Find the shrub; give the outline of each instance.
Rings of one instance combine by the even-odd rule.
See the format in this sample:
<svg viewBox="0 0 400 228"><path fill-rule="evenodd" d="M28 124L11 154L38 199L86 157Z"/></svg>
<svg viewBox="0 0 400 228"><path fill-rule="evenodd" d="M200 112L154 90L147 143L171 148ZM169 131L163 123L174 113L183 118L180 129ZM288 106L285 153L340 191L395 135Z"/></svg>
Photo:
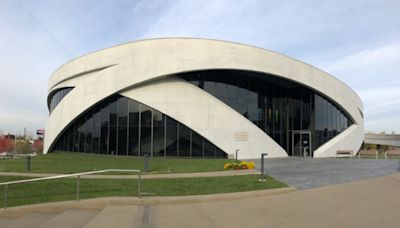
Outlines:
<svg viewBox="0 0 400 228"><path fill-rule="evenodd" d="M35 140L32 146L33 149L36 153L41 154L43 153L43 144L42 140Z"/></svg>
<svg viewBox="0 0 400 228"><path fill-rule="evenodd" d="M239 163L225 163L224 166L224 170L235 169L233 170L248 169L254 169L255 167L254 161L253 163L252 161L250 162L243 161Z"/></svg>
<svg viewBox="0 0 400 228"><path fill-rule="evenodd" d="M253 161L249 162L247 164L248 169L254 169L255 167L255 165Z"/></svg>
<svg viewBox="0 0 400 228"><path fill-rule="evenodd" d="M232 169L233 168L233 164L231 163L227 163L225 164L224 165L224 170Z"/></svg>
<svg viewBox="0 0 400 228"><path fill-rule="evenodd" d="M242 161L240 164L240 169L248 169L248 163L246 161Z"/></svg>
<svg viewBox="0 0 400 228"><path fill-rule="evenodd" d="M0 153L5 152L12 152L13 148L14 150L14 145L13 140L3 137L1 137L0 140Z"/></svg>

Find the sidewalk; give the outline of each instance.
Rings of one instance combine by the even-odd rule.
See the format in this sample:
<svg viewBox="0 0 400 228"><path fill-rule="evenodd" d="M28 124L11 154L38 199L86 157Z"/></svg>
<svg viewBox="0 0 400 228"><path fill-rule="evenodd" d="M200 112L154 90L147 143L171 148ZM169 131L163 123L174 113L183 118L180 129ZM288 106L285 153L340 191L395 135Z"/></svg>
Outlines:
<svg viewBox="0 0 400 228"><path fill-rule="evenodd" d="M232 176L252 174L257 174L261 173L254 169L252 170L231 170L227 171L207 172L185 173L158 174L144 174L140 177L143 179L152 179L173 178L177 178L200 177L209 177L228 176ZM36 177L48 177L52 176L63 175L64 174L44 173L30 173L8 172L0 172L0 176L13 176ZM92 175L87 175L81 176L81 178L94 179L134 179L138 178L138 175L98 175L94 174Z"/></svg>
<svg viewBox="0 0 400 228"><path fill-rule="evenodd" d="M283 188L269 189L250 191L225 193L202 195L174 196L152 196L139 198L137 197L121 197L117 196L87 199L83 199L79 201L74 200L42 203L38 204L18 206L5 209L0 207L0 218L7 217L16 217L31 213L38 213L61 212L70 209L103 209L109 206L113 206L134 205L138 206L145 205L173 205L186 204L209 203L223 201L233 201L247 199L270 196L294 192L297 190L292 187L285 187Z"/></svg>

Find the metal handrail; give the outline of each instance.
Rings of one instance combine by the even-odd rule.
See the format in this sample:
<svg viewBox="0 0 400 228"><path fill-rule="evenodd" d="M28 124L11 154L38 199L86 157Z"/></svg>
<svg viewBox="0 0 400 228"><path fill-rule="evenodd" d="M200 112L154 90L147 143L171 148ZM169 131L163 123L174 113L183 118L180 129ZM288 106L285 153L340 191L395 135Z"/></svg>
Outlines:
<svg viewBox="0 0 400 228"><path fill-rule="evenodd" d="M117 169L105 169L107 170L103 170L84 172L80 173L68 174L37 178L21 180L5 182L0 183L0 186L5 186L4 197L3 208L6 209L7 207L7 200L8 186L12 184L17 184L30 182L34 182L46 180L58 179L63 178L72 177L76 176L77 178L77 201L79 201L80 185L80 176L90 175L92 174L110 172L137 172L138 174L138 198L140 198L141 194L141 170L137 170Z"/></svg>

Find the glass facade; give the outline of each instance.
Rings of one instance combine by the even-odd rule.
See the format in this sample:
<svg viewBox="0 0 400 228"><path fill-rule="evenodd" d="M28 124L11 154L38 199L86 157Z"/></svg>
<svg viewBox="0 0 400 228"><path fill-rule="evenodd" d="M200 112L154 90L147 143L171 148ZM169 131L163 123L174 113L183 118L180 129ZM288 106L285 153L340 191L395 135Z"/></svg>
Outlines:
<svg viewBox="0 0 400 228"><path fill-rule="evenodd" d="M286 150L291 155L296 155L293 151L295 142L294 134L300 132L305 132L311 134L311 152L340 133L353 123L345 112L341 108L328 98L304 86L288 80L275 76L253 72L224 70L213 70L207 71L185 73L176 75L203 89L225 103L248 119L264 131Z"/></svg>
<svg viewBox="0 0 400 228"><path fill-rule="evenodd" d="M75 120L61 135L50 151L59 150L63 151L93 153L100 154L142 156L146 154L153 156L197 157L226 157L226 153L186 126L156 110L131 99L118 95L113 95L88 110Z"/></svg>
<svg viewBox="0 0 400 228"><path fill-rule="evenodd" d="M203 89L231 107L265 132L292 156L301 155L304 148L312 152L353 124L347 113L337 104L325 96L305 86L276 76L247 71L219 70L212 70L185 73L176 75ZM50 151L56 150L102 154L141 156L147 154L151 156L201 157L227 157L225 153L206 139L183 124L150 107L128 98L118 95L113 95L88 110L67 127L53 146ZM63 98L72 88L64 88L58 90L51 95L49 101L50 113Z"/></svg>
<svg viewBox="0 0 400 228"><path fill-rule="evenodd" d="M50 97L48 101L48 106L50 113L51 113L58 104L73 88L69 87L67 88L63 88L59 89L54 92L53 93Z"/></svg>

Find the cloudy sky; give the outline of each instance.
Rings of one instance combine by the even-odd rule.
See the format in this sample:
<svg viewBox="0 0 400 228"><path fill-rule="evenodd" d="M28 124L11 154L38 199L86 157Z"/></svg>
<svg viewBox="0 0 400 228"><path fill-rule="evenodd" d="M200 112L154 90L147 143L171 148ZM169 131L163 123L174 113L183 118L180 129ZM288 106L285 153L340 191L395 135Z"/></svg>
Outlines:
<svg viewBox="0 0 400 228"><path fill-rule="evenodd" d="M226 40L249 44L276 51L297 58L332 74L352 87L362 98L364 105L366 131L400 132L400 1L396 0L355 1L351 0L316 1L220 0L191 1L109 0L96 1L92 0L0 0L0 131L21 132L25 126L29 132L45 127L48 117L48 111L46 105L47 81L51 74L61 65L71 59L93 51L125 42L147 38L179 36L180 37L200 37Z"/></svg>

